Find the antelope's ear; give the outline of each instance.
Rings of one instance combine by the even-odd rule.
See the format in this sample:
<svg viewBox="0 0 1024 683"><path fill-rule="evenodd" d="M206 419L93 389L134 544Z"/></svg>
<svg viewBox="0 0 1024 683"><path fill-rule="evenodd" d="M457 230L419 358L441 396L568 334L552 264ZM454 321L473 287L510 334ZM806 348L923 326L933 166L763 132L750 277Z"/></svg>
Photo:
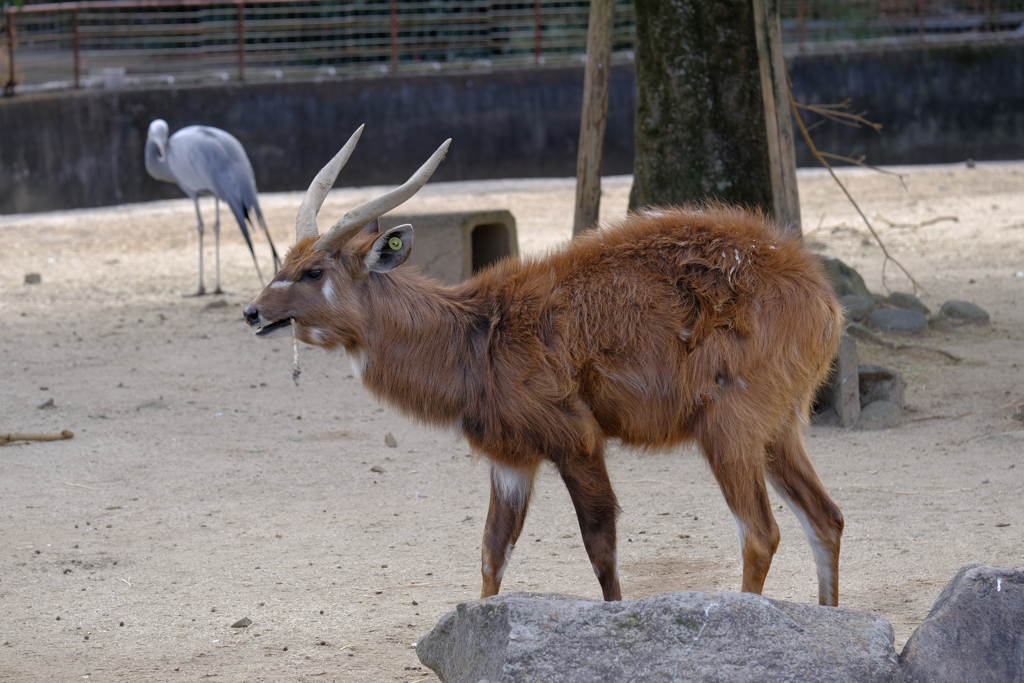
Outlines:
<svg viewBox="0 0 1024 683"><path fill-rule="evenodd" d="M364 258L364 264L368 270L380 273L387 272L397 267L406 261L410 255L413 241L413 229L411 224L405 224L389 229L374 240L373 244Z"/></svg>

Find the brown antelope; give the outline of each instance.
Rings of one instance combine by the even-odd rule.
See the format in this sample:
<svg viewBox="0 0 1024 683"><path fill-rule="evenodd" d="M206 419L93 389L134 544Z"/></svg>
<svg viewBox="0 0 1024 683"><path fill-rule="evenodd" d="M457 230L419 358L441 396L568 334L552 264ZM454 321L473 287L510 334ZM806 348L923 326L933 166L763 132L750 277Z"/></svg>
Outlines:
<svg viewBox="0 0 1024 683"><path fill-rule="evenodd" d="M302 341L328 349L345 348L366 387L378 397L425 423L460 427L474 450L490 459L491 494L482 547L483 598L498 593L507 562L522 529L536 473L543 459L552 462L564 481L576 510L583 540L606 600L622 599L616 565L616 519L619 508L604 463L604 444L608 438L647 449L665 449L690 440L700 445L737 524L743 561L742 590L760 593L780 537L766 489L766 478L799 517L814 552L820 604L836 605L842 514L826 493L803 447L802 430L815 390L828 372L841 333L842 313L828 283L802 245L756 214L719 205L632 213L614 225L589 231L546 258L509 258L450 288L400 267L413 246L413 226L402 225L381 233L376 218L405 201L424 184L447 151L449 140L402 186L347 213L320 237L315 215L358 139L361 127L312 183L297 215L297 239L280 272L243 314L261 338L293 333Z"/></svg>

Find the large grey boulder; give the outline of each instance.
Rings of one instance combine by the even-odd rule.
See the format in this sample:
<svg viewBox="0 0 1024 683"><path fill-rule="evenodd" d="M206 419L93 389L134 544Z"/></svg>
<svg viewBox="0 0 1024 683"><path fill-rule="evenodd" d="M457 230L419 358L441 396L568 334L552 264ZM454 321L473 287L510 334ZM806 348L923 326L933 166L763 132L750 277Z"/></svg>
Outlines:
<svg viewBox="0 0 1024 683"><path fill-rule="evenodd" d="M754 594L681 592L619 602L602 602L552 595L507 594L460 605L416 644L420 661L436 672L443 683L576 683L631 681L650 683L694 681L727 683L785 681L873 682L895 681L899 671L891 624L875 614L771 600Z"/></svg>
<svg viewBox="0 0 1024 683"><path fill-rule="evenodd" d="M974 565L967 565L960 570L942 592L925 621L913 633L900 656L903 683L1019 683L1024 680L1024 569Z"/></svg>

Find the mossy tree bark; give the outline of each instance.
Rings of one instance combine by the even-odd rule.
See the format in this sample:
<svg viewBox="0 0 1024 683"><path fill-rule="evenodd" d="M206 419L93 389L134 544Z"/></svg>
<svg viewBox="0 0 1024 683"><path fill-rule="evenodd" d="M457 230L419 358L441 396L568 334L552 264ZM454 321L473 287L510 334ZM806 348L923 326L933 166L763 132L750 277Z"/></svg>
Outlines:
<svg viewBox="0 0 1024 683"><path fill-rule="evenodd" d="M764 103L752 0L635 0L637 109L635 128L636 160L629 208L686 204L711 199L773 211L773 195Z"/></svg>

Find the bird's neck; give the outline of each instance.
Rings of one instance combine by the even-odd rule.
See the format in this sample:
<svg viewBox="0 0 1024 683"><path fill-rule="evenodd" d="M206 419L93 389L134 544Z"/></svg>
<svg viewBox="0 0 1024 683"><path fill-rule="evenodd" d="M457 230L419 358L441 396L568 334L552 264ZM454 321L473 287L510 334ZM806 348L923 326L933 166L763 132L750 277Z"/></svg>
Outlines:
<svg viewBox="0 0 1024 683"><path fill-rule="evenodd" d="M166 158L160 155L158 146L154 142L148 141L145 147L145 166L148 173L155 179L176 184L176 181L171 172L168 164Z"/></svg>

